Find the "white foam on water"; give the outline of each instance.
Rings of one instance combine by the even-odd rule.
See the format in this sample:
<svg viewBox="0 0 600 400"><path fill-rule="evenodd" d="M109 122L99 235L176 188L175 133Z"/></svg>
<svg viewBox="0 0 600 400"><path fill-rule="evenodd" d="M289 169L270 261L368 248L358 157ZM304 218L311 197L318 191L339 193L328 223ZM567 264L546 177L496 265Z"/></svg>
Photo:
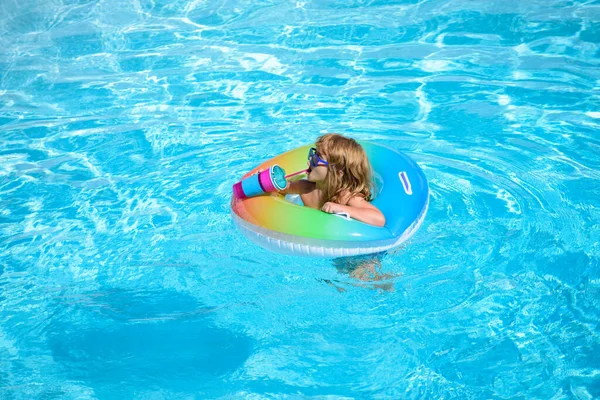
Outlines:
<svg viewBox="0 0 600 400"><path fill-rule="evenodd" d="M385 68L393 68L400 67L404 65L405 65L405 63L399 62L385 62L383 66Z"/></svg>
<svg viewBox="0 0 600 400"><path fill-rule="evenodd" d="M211 65L212 61L210 58L204 58L192 57L184 63L185 66L194 67L204 66L208 66Z"/></svg>
<svg viewBox="0 0 600 400"><path fill-rule="evenodd" d="M30 209L31 212L37 212L41 210L42 210L44 204L42 198L34 198L24 204Z"/></svg>
<svg viewBox="0 0 600 400"><path fill-rule="evenodd" d="M528 44L523 43L513 47L515 51L519 56L522 56L531 54L531 51L527 45Z"/></svg>
<svg viewBox="0 0 600 400"><path fill-rule="evenodd" d="M417 99L420 108L419 113L419 121L423 122L427 120L429 114L432 108L432 104L428 101L427 96L423 89L425 85L424 81L415 91L415 96Z"/></svg>
<svg viewBox="0 0 600 400"><path fill-rule="evenodd" d="M448 60L423 60L419 63L419 67L424 71L429 72L440 72L452 70L456 69L456 65Z"/></svg>
<svg viewBox="0 0 600 400"><path fill-rule="evenodd" d="M186 24L199 28L203 30L208 29L210 28L204 25L198 24L192 21L187 17L182 18L178 19Z"/></svg>
<svg viewBox="0 0 600 400"><path fill-rule="evenodd" d="M502 94L500 95L498 95L498 104L501 105L505 106L509 104L510 102L510 98L508 95Z"/></svg>
<svg viewBox="0 0 600 400"><path fill-rule="evenodd" d="M504 201L509 212L511 213L521 215L521 209L516 199L511 193L504 189L499 189L496 195L497 198Z"/></svg>
<svg viewBox="0 0 600 400"><path fill-rule="evenodd" d="M530 75L525 72L516 70L517 71L513 71L512 75L513 79L518 80L524 80L529 79Z"/></svg>
<svg viewBox="0 0 600 400"><path fill-rule="evenodd" d="M244 99L247 92L250 86L250 84L246 82L232 82L232 88L229 92L231 96L232 96L239 99Z"/></svg>
<svg viewBox="0 0 600 400"><path fill-rule="evenodd" d="M240 65L247 71L256 70L261 70L278 75L282 74L288 69L274 56L269 54L259 53L246 53L239 61Z"/></svg>
<svg viewBox="0 0 600 400"><path fill-rule="evenodd" d="M600 119L600 112L596 112L590 111L591 112L586 112L585 115L591 118L598 119Z"/></svg>
<svg viewBox="0 0 600 400"><path fill-rule="evenodd" d="M446 35L444 32L436 37L435 43L438 48L440 48L444 47L444 40Z"/></svg>

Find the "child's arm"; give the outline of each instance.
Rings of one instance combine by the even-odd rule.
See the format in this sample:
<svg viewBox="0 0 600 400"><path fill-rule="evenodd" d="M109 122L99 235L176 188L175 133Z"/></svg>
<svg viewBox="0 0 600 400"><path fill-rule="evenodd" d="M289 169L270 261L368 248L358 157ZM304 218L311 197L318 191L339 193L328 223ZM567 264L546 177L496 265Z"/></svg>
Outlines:
<svg viewBox="0 0 600 400"><path fill-rule="evenodd" d="M385 217L379 209L368 202L362 196L353 196L348 202L348 206L330 202L325 203L322 208L322 211L330 213L340 213L344 212L349 214L350 217L365 223L380 227L385 226Z"/></svg>
<svg viewBox="0 0 600 400"><path fill-rule="evenodd" d="M304 194L309 193L314 190L316 186L315 183L304 179L303 179L292 182L288 182L286 188L278 192L284 195L289 194Z"/></svg>

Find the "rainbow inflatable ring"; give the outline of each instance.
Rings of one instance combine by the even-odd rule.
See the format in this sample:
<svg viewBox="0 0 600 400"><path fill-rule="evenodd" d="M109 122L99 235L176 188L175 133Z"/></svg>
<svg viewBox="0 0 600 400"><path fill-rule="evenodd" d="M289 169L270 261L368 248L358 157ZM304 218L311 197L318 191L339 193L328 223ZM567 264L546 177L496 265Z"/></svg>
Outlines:
<svg viewBox="0 0 600 400"><path fill-rule="evenodd" d="M377 227L341 216L327 213L298 204L277 193L241 199L232 196L231 209L234 222L240 231L253 242L267 250L287 254L333 258L384 252L398 246L412 236L420 226L427 212L429 200L429 187L424 174L418 165L407 156L390 148L366 142L360 142L368 156L374 171L374 199L372 203L382 211L386 218L385 227ZM308 150L315 145L306 145L277 156L258 166L244 176L245 178L261 169L266 169L273 165L277 164L289 172L298 171L306 168Z"/></svg>

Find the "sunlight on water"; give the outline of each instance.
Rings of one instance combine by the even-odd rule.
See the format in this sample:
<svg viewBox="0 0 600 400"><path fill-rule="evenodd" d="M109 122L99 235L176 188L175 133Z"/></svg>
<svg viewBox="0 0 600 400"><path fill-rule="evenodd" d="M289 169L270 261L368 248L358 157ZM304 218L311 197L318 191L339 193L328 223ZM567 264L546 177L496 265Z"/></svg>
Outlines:
<svg viewBox="0 0 600 400"><path fill-rule="evenodd" d="M4 0L0 10L0 398L269 398L273 397L424 398L598 398L600 265L600 112L600 6L590 1L327 1L265 2ZM258 249L235 230L228 210L232 183L262 161L310 141L325 132L339 132L399 149L417 161L429 179L431 194L429 214L412 240L381 259L381 266L361 271L348 262L281 256Z"/></svg>

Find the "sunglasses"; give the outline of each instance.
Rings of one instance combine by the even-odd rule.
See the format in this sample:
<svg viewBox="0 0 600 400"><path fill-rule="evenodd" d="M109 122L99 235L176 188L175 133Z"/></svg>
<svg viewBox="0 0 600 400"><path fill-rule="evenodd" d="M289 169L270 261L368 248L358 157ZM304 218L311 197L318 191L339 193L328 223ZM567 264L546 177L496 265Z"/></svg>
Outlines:
<svg viewBox="0 0 600 400"><path fill-rule="evenodd" d="M310 148L308 155L308 160L310 164L311 167L314 168L320 165L324 165L325 166L329 165L328 162L320 158L316 151L316 148L312 147L314 148Z"/></svg>

